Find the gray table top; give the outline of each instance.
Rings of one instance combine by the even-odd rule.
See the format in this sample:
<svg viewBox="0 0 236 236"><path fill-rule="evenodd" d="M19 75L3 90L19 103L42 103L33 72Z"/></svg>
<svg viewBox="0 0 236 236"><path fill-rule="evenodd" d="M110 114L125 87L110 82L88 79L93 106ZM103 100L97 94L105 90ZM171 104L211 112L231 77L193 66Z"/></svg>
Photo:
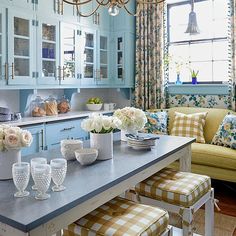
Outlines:
<svg viewBox="0 0 236 236"><path fill-rule="evenodd" d="M119 141L114 141L114 159L103 161L97 161L93 164L89 166L82 166L76 161L69 161L67 175L64 184L67 187L65 191L56 193L49 190L52 198L42 201L35 200L34 196L35 192L30 190L32 185L32 179L27 189L30 193L30 197L20 198L14 198L13 194L16 190L12 181L0 181L0 222L5 223L24 232L28 232L33 229L55 217L106 190L152 165L163 159L167 156L194 142L194 138L187 138L166 136L162 136L156 142L156 147L149 150L135 150L127 146L127 144ZM62 157L59 149L47 151L25 157L22 157L22 161L29 161L31 157L43 156L49 159Z"/></svg>

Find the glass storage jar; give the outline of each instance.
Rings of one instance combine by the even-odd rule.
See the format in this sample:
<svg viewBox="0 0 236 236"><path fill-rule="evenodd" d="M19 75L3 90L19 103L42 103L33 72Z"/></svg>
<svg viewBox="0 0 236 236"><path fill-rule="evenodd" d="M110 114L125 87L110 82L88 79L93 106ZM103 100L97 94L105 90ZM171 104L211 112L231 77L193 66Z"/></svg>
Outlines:
<svg viewBox="0 0 236 236"><path fill-rule="evenodd" d="M32 101L30 105L31 115L34 117L41 117L46 115L45 106L45 104L43 100L40 96L36 96L35 100Z"/></svg>
<svg viewBox="0 0 236 236"><path fill-rule="evenodd" d="M61 113L68 113L66 112L70 111L70 103L68 99L67 100L64 94L61 98L61 99L58 100L58 106L57 104L58 112Z"/></svg>
<svg viewBox="0 0 236 236"><path fill-rule="evenodd" d="M57 102L55 98L54 97L50 95L45 101L45 105L46 115L49 116L53 116L58 114L57 106Z"/></svg>

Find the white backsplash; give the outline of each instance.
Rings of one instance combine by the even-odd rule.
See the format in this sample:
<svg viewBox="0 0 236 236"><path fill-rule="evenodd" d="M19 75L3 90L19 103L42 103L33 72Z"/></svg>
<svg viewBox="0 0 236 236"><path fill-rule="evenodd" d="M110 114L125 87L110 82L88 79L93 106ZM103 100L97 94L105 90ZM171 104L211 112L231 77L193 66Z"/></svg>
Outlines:
<svg viewBox="0 0 236 236"><path fill-rule="evenodd" d="M130 106L130 99L126 97L126 96L123 91L124 90L110 89L81 89L79 93L74 93L71 100L72 108L75 111L86 110L86 106L85 105L87 100L91 97L99 97L103 99L104 103L108 103L112 102L117 104L117 108L125 107L126 106ZM13 112L16 112L20 110L20 103L19 98L20 98L19 94L20 94L18 90L0 90L0 106L7 107ZM53 95L54 97L59 98L64 94L64 90L62 89L56 89L54 90L38 90L38 95L39 95L44 99L48 97L49 95ZM34 97L36 96L31 96Z"/></svg>
<svg viewBox="0 0 236 236"><path fill-rule="evenodd" d="M21 109L19 109L20 104L19 99L19 91L17 90L9 90L3 91L5 90L0 90L0 105L1 107L5 107L9 108L12 112L17 112Z"/></svg>

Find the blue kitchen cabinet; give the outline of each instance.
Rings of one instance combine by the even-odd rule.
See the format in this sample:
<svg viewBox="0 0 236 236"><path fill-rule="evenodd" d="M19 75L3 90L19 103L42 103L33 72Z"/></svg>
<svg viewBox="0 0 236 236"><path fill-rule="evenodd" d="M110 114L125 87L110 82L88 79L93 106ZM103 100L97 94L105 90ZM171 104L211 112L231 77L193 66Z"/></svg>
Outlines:
<svg viewBox="0 0 236 236"><path fill-rule="evenodd" d="M31 133L33 137L33 141L30 147L26 147L22 148L22 156L27 155L33 154L41 151L44 150L45 146L45 137L44 126L43 124L41 125L37 125L27 126L21 127L22 129L27 130ZM21 160L24 161L24 159Z"/></svg>
<svg viewBox="0 0 236 236"><path fill-rule="evenodd" d="M27 0L9 0L7 1L11 1L13 7L18 7L23 8L27 10L33 10L35 9L35 5L37 1L38 0L29 0L31 1Z"/></svg>
<svg viewBox="0 0 236 236"><path fill-rule="evenodd" d="M88 133L82 130L81 125L81 123L82 119L75 119L71 120L56 122L46 124L45 128L46 138L47 149L49 150L55 148L60 147L60 141L64 139L79 139L84 140L88 139Z"/></svg>
<svg viewBox="0 0 236 236"><path fill-rule="evenodd" d="M5 68L7 72L7 85L18 85L22 84L29 85L35 85L36 83L33 72L35 71L36 67L36 63L35 36L36 29L35 24L35 16L33 12L22 8L18 9L15 7L8 10L8 46L7 50L8 54L8 61Z"/></svg>

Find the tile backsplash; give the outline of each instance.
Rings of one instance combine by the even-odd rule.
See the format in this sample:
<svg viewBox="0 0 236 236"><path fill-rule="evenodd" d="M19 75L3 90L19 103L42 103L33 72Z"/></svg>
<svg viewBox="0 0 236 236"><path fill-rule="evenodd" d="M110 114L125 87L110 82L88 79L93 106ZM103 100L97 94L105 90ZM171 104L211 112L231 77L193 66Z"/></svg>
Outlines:
<svg viewBox="0 0 236 236"><path fill-rule="evenodd" d="M17 90L0 90L0 105L1 107L5 107L9 108L12 112L17 112L21 109L19 109L20 104L19 99L19 91Z"/></svg>

